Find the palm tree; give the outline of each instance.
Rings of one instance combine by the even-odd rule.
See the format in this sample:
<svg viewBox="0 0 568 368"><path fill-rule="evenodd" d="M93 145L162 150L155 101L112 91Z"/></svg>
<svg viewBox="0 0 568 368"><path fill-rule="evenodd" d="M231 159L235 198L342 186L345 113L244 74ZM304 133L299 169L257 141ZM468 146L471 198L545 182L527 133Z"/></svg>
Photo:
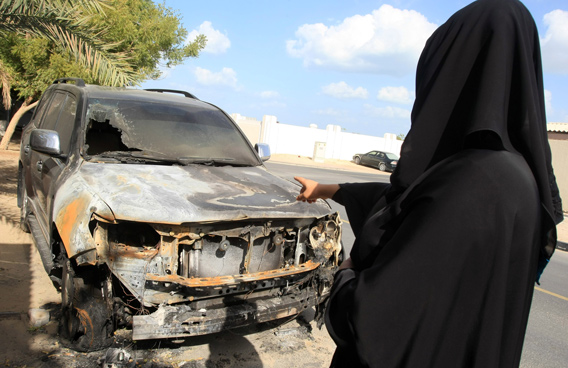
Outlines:
<svg viewBox="0 0 568 368"><path fill-rule="evenodd" d="M9 32L46 38L63 47L82 64L96 75L101 84L106 85L120 86L136 84L137 80L134 72L128 62L128 58L123 54L110 51L117 44L107 44L101 41L100 36L105 32L89 23L92 15L104 13L103 7L107 6L107 0L0 0L0 35Z"/></svg>
<svg viewBox="0 0 568 368"><path fill-rule="evenodd" d="M0 0L0 37L10 33L14 33L28 36L45 38L62 47L77 61L87 69L91 71L93 76L103 85L122 86L137 84L138 78L128 62L129 58L124 54L111 51L118 44L109 44L100 40L105 31L89 22L93 15L104 13L104 7L108 7L107 0ZM3 102L6 107L11 105L10 91L11 74L0 60L0 81L3 92ZM0 149L6 149L17 122L15 115L8 127L0 145ZM34 106L27 98L19 112L22 114Z"/></svg>

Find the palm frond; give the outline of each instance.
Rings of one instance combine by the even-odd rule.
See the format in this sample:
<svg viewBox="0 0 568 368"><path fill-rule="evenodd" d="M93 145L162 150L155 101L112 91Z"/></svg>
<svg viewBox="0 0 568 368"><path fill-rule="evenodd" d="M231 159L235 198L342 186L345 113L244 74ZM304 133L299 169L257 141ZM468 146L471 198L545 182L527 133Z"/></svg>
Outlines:
<svg viewBox="0 0 568 368"><path fill-rule="evenodd" d="M0 62L0 81L2 88L2 102L5 110L9 110L11 106L11 79L10 73L6 69L1 59Z"/></svg>
<svg viewBox="0 0 568 368"><path fill-rule="evenodd" d="M69 52L80 63L86 68L92 71L92 75L103 85L121 86L138 84L139 78L129 65L128 58L125 54L110 51L118 45L101 42L100 35L105 31L87 24L93 13L102 12L102 7L107 5L107 1L95 0L11 0L0 0L0 32L12 32L20 34L29 34L48 39Z"/></svg>
<svg viewBox="0 0 568 368"><path fill-rule="evenodd" d="M0 12L5 13L3 12L26 14L38 14L42 13L47 14L51 12L53 15L57 15L61 11L67 9L74 9L81 8L96 13L104 13L104 8L110 8L110 0L0 0Z"/></svg>
<svg viewBox="0 0 568 368"><path fill-rule="evenodd" d="M97 76L102 85L119 86L136 85L139 81L135 73L128 62L129 58L123 54L106 52L103 47L83 38L79 35L69 32L55 25L46 25L46 32L49 36L49 38L58 44L66 45L66 47L78 62L90 69L93 75ZM99 46L98 50L94 47Z"/></svg>

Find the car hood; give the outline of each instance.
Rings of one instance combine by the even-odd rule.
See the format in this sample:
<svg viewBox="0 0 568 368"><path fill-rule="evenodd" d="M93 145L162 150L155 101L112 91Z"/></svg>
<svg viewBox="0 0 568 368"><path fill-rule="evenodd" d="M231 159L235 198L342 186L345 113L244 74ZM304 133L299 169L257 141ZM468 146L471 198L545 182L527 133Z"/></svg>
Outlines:
<svg viewBox="0 0 568 368"><path fill-rule="evenodd" d="M178 224L192 222L205 222L235 220L250 218L293 218L320 217L331 212L329 205L323 201L312 204L296 201L295 197L299 192L298 186L268 172L263 166L253 167L212 167L200 165L176 166L93 163L85 162L79 168L76 179L84 182L91 192L107 204L116 219L121 220Z"/></svg>

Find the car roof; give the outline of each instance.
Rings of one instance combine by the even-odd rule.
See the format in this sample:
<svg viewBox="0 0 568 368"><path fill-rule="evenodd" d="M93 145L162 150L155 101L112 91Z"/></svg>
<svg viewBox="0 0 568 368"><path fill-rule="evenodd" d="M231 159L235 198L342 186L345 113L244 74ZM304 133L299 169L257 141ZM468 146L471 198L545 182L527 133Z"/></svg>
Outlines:
<svg viewBox="0 0 568 368"><path fill-rule="evenodd" d="M218 111L218 107L206 102L200 100L194 97L188 97L181 91L178 93L163 93L155 91L125 87L114 87L86 84L81 86L65 83L52 84L52 87L58 90L66 90L72 92L83 94L87 98L103 99L130 100L142 101L152 103L168 104L169 103L193 105ZM187 95L191 94L185 92Z"/></svg>

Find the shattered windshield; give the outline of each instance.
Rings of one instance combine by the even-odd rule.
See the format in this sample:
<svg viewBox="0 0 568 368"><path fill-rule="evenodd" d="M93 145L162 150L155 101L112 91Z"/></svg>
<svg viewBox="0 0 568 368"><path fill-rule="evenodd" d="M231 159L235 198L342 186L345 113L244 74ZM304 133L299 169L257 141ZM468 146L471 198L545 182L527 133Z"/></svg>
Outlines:
<svg viewBox="0 0 568 368"><path fill-rule="evenodd" d="M212 107L170 103L155 103L146 101L90 99L87 108L86 154L90 156L119 157L134 157L138 159L151 159L164 162L169 161L185 164L196 163L257 166L260 162L246 140L224 113Z"/></svg>

